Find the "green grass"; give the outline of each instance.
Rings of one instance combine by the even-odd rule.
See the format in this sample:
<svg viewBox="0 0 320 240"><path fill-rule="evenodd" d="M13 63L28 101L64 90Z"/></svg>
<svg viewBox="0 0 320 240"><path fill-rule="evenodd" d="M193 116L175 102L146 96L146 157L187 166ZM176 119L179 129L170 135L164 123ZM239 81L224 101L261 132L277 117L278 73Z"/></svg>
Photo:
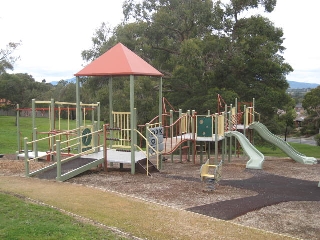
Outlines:
<svg viewBox="0 0 320 240"><path fill-rule="evenodd" d="M288 143L299 152L306 155L306 156L311 157L320 158L320 147L318 146L314 146L306 144L294 143ZM265 146L255 146L260 152L266 156L281 157L288 157L284 152L277 147L273 148Z"/></svg>
<svg viewBox="0 0 320 240"><path fill-rule="evenodd" d="M116 235L110 231L102 228L94 227L93 225L85 224L75 220L75 219L60 212L58 210L28 202L11 195L0 193L0 239L24 239L22 240L35 239L126 239Z"/></svg>
<svg viewBox="0 0 320 240"><path fill-rule="evenodd" d="M0 116L0 154L14 154L18 149L18 141L16 121L16 117L10 116ZM20 133L20 144L23 149L23 138L27 137L30 142L32 139L32 117L19 117ZM36 118L35 124L38 132L48 132L50 129L50 123L48 118ZM49 147L49 140L44 141L39 143L38 150L43 151L47 151ZM60 124L60 129L68 130L68 121L65 119L61 119ZM76 120L71 121L70 119L69 126L69 130L76 128ZM39 134L38 138L48 137L48 134ZM56 119L56 128L58 128L59 123ZM61 141L66 140L64 136Z"/></svg>

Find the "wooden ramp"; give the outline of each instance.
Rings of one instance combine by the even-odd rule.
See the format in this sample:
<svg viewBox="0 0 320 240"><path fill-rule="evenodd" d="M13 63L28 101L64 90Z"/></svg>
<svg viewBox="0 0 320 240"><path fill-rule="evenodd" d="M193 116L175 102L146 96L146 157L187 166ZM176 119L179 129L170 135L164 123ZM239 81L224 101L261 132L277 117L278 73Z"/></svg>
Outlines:
<svg viewBox="0 0 320 240"><path fill-rule="evenodd" d="M99 159L87 157L79 157L66 162L62 162L61 167L61 178L57 180L57 164L55 163L46 167L46 168L40 170L34 173L29 174L42 179L50 179L55 180L64 181L82 173L97 166L103 162L103 159Z"/></svg>
<svg viewBox="0 0 320 240"><path fill-rule="evenodd" d="M29 174L29 176L33 176L37 177L41 179L48 179L60 181L64 181L82 173L86 171L96 167L99 165L104 163L104 155L103 151L99 151L101 152L93 153L76 158L69 160L65 162L61 161L61 176L58 178L57 162ZM119 151L115 149L107 149L107 159L108 163L131 164L131 152L127 151ZM147 162L145 153L140 151L135 151L135 165L138 172L146 173L157 172L158 170L149 160L147 164Z"/></svg>

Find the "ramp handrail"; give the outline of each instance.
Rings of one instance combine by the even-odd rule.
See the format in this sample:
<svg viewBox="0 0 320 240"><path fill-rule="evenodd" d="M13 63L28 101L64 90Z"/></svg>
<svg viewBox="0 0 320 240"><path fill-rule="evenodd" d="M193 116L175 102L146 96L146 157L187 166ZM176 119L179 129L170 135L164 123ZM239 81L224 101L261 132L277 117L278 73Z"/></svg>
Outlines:
<svg viewBox="0 0 320 240"><path fill-rule="evenodd" d="M38 156L35 157L30 159L29 157L28 144L32 144L36 141L46 140L48 138L39 139L31 141L30 140L29 142L27 137L24 138L24 151L25 157L24 155L25 167L25 175L28 176L32 176L52 168L56 166L56 162L43 168L34 171L30 173L30 168L29 164L31 160L33 161L37 161L45 156L52 156L56 155L57 159L61 158L62 152L60 151L73 146L76 146L78 149L81 148L81 144L79 140L83 138L84 136L88 136L91 135L93 140L94 144L91 149L83 151L82 150L77 153L79 154L69 154L69 157L64 158L66 159L61 160L61 163L64 163L83 155L96 151L97 152L103 146L99 144L98 135L103 131L101 130L95 130L97 131L90 132L90 133L79 136L74 137L62 142L58 139L59 144L54 144L57 150L53 151L48 151L47 150L46 155ZM61 144L65 144L67 143L68 145L66 148L61 147ZM70 142L74 142L72 141L76 141L76 144L69 145ZM58 168L57 171L59 170Z"/></svg>

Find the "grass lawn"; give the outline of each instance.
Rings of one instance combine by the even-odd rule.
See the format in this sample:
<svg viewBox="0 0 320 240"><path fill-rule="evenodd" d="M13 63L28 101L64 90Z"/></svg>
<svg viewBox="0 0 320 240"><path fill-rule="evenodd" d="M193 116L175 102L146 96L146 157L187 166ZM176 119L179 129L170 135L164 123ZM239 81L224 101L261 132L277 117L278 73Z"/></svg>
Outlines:
<svg viewBox="0 0 320 240"><path fill-rule="evenodd" d="M320 147L318 146L314 146L306 144L294 143L288 143L299 152L306 155L306 156L311 157L320 158ZM266 156L281 157L288 157L284 152L277 147L275 148L273 148L265 146L255 146L260 152Z"/></svg>
<svg viewBox="0 0 320 240"><path fill-rule="evenodd" d="M18 149L18 141L16 121L16 117L10 116L0 116L0 154L14 154ZM27 137L29 142L32 140L32 117L19 117L20 133L20 144L23 149L23 138ZM48 118L36 118L36 121L35 121L38 132L46 132L50 131L50 123ZM76 128L76 120L70 120L68 125L68 120L64 119L61 119L60 124L60 129L70 130ZM38 151L47 151L49 148L49 141L48 140L41 142L39 142L39 146ZM39 134L38 137L39 138L47 137L49 134ZM56 128L58 128L59 123L57 119L56 124ZM63 136L61 140L67 140Z"/></svg>
<svg viewBox="0 0 320 240"><path fill-rule="evenodd" d="M73 217L65 215L57 210L44 206L31 203L17 197L1 193L0 194L0 239L24 239L22 240L35 239L126 239L116 235L111 231L101 228L96 227L76 221Z"/></svg>

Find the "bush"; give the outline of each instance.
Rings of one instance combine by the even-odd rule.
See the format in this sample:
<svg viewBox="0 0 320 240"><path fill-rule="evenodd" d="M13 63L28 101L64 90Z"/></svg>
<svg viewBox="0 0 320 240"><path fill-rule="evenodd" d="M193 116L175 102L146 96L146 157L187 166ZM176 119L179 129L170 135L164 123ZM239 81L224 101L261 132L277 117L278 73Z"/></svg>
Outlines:
<svg viewBox="0 0 320 240"><path fill-rule="evenodd" d="M319 145L320 147L320 134L318 134L314 136L314 140L316 141L318 147Z"/></svg>

